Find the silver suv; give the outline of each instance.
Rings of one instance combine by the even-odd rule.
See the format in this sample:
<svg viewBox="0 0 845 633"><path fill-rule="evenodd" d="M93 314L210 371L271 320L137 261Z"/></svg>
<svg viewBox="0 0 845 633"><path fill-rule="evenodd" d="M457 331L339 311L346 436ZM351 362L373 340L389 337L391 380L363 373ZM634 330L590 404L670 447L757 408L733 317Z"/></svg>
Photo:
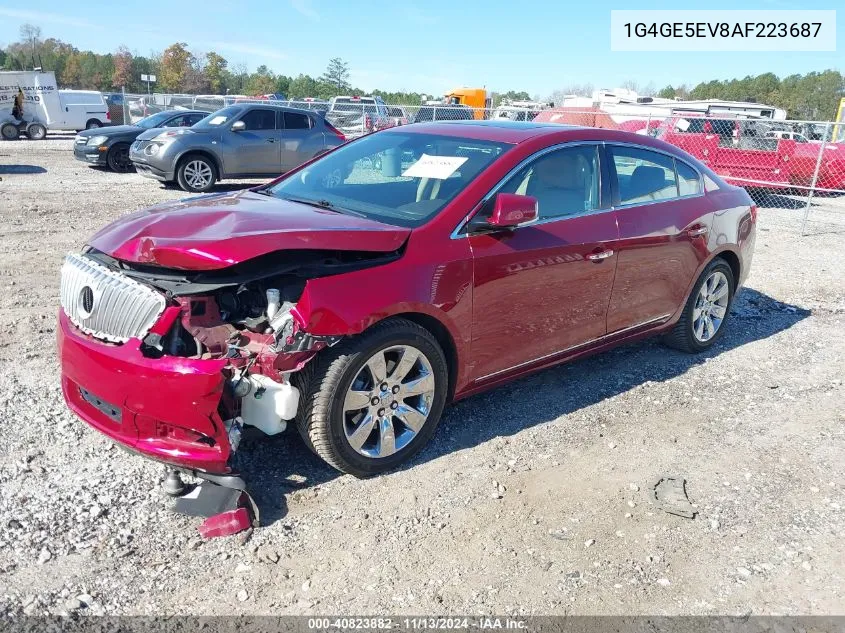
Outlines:
<svg viewBox="0 0 845 633"><path fill-rule="evenodd" d="M296 167L317 155L342 144L346 138L325 121L319 112L270 105L249 103L228 106L209 115L190 128L167 130L153 130L141 134L131 146L129 158L139 174L168 183L176 181L184 191L199 193L208 191L217 181L223 179L277 176Z"/></svg>

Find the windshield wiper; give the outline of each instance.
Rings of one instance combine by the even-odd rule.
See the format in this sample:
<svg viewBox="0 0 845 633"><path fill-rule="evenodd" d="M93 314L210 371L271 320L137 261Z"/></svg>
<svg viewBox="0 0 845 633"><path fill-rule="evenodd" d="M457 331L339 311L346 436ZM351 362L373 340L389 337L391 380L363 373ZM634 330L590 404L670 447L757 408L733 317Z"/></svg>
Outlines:
<svg viewBox="0 0 845 633"><path fill-rule="evenodd" d="M328 200L324 199L315 200L290 197L284 197L286 200L311 206L318 208L334 211L343 214L348 214L360 217L367 217L362 214L345 208L338 207Z"/></svg>

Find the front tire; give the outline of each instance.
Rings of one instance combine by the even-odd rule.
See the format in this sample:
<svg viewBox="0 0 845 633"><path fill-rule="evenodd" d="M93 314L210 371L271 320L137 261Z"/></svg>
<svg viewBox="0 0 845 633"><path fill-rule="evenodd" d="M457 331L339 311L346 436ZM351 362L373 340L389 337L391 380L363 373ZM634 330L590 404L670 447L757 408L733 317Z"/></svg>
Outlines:
<svg viewBox="0 0 845 633"><path fill-rule="evenodd" d="M318 355L297 380L304 396L296 424L310 448L334 468L357 477L366 477L392 470L415 455L432 438L445 405L448 386L448 367L442 349L429 331L408 320L395 318L377 324L359 336L348 339Z"/></svg>
<svg viewBox="0 0 845 633"><path fill-rule="evenodd" d="M218 177L216 167L210 159L202 155L194 154L186 157L181 161L177 170L177 180L180 187L185 191L192 193L204 193L210 190L215 183Z"/></svg>
<svg viewBox="0 0 845 633"><path fill-rule="evenodd" d="M117 143L109 149L106 158L109 168L115 172L122 173L128 172L132 170L132 164L129 157L129 145L125 143Z"/></svg>
<svg viewBox="0 0 845 633"><path fill-rule="evenodd" d="M724 332L735 290L735 281L730 266L720 258L716 258L704 269L692 290L680 318L664 341L670 346L689 353L697 353L709 349Z"/></svg>

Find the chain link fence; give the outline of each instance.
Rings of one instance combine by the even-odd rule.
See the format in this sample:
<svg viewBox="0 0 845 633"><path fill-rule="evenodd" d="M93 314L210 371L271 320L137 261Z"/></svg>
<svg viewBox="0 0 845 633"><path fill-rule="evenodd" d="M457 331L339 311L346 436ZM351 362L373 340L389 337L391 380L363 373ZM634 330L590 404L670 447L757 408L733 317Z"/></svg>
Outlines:
<svg viewBox="0 0 845 633"><path fill-rule="evenodd" d="M545 122L622 130L659 138L684 150L708 166L726 181L745 188L761 210L776 218L775 223L800 224L802 234L836 231L845 233L845 124L830 122L737 118L724 115L712 116L702 113L623 111L608 112L597 109L552 108L539 110L506 106L490 109L435 103L410 105L375 102L346 102L333 106L329 101L316 99L277 101L240 96L156 94L150 95L125 94L118 117L128 123L163 110L194 109L211 112L236 103L269 103L322 112L328 121L349 139L382 129L421 122L498 119Z"/></svg>

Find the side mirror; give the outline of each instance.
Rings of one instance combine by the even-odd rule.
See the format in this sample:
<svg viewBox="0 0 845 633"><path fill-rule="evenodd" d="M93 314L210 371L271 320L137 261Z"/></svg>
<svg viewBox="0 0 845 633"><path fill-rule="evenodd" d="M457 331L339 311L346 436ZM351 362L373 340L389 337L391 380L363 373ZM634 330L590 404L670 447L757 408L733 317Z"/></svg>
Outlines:
<svg viewBox="0 0 845 633"><path fill-rule="evenodd" d="M493 212L488 221L488 225L499 228L511 228L538 220L538 202L535 197L510 193L498 193L495 199Z"/></svg>
<svg viewBox="0 0 845 633"><path fill-rule="evenodd" d="M244 121L240 120L232 124L231 129L231 131L236 132L244 131L246 128Z"/></svg>

